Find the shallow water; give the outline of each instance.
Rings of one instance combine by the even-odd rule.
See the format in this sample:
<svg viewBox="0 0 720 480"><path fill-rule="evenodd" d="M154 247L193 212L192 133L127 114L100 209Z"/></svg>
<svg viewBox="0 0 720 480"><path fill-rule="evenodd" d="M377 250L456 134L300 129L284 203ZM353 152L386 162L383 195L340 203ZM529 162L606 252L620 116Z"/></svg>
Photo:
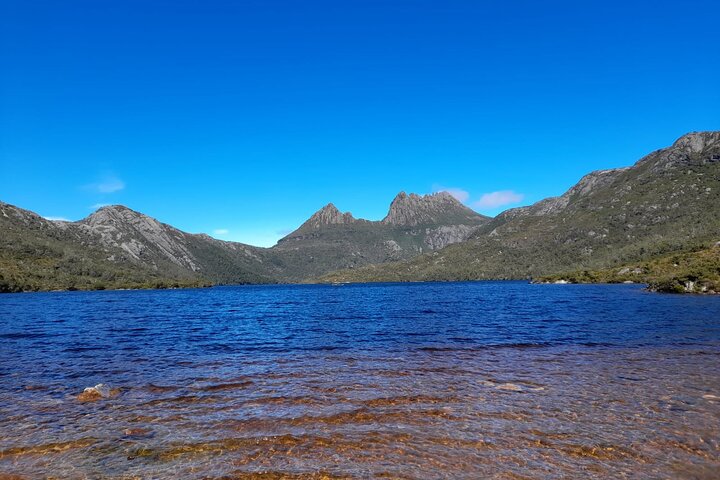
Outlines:
<svg viewBox="0 0 720 480"><path fill-rule="evenodd" d="M228 287L198 290L46 293L0 295L0 478L321 478L717 478L720 470L720 297L650 295L637 286L531 285L519 282L313 286ZM116 389L109 398L81 403L76 396L99 382Z"/></svg>

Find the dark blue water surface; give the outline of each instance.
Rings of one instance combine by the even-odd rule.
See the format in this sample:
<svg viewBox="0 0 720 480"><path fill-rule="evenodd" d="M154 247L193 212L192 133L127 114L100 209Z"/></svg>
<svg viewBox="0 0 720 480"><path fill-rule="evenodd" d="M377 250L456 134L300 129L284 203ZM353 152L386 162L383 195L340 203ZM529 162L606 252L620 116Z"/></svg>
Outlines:
<svg viewBox="0 0 720 480"><path fill-rule="evenodd" d="M720 345L720 299L711 296L654 295L635 285L532 285L522 282L471 282L461 283L344 285L340 286L250 286L161 291L54 292L0 296L0 340L3 352L36 361L46 355L56 360L64 357L75 359L84 352L95 351L88 357L112 359L116 356L204 355L259 352L265 354L337 349L368 349L469 348L509 345L603 345L626 346L661 345Z"/></svg>
<svg viewBox="0 0 720 480"><path fill-rule="evenodd" d="M532 285L522 282L469 282L463 283L387 284L328 286L251 286L159 291L62 292L1 295L0 304L0 471L34 478L53 475L82 478L121 478L126 475L155 478L261 475L330 475L365 478L382 475L421 478L496 476L526 475L552 478L551 471L602 476L632 474L704 478L718 466L718 444L702 436L718 433L720 326L720 297L651 294L636 285ZM112 396L90 404L76 400L83 388L101 383L118 389ZM617 425L604 425L592 408L615 408ZM638 439L658 434L652 450L636 454ZM645 414L636 439L625 426ZM562 403L577 416L572 420L553 407ZM417 458L432 459L434 467L418 469ZM493 461L504 451L505 470ZM665 427L688 436L677 439ZM686 438L700 438L699 447Z"/></svg>

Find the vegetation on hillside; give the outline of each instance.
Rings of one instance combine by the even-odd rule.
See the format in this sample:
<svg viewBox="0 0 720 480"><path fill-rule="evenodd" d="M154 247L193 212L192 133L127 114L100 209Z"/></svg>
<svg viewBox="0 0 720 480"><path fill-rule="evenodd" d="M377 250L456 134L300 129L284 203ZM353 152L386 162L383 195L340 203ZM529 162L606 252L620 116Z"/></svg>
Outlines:
<svg viewBox="0 0 720 480"><path fill-rule="evenodd" d="M716 239L720 228L720 132L705 132L684 136L671 147L650 154L629 168L590 173L561 197L546 199L531 206L508 210L480 228L469 240L409 260L338 271L316 278L320 282L426 281L534 278L558 273L619 267L632 262L645 261L693 248L696 244L707 244Z"/></svg>
<svg viewBox="0 0 720 480"><path fill-rule="evenodd" d="M106 260L101 252L86 248L79 248L71 242L62 239L37 236L26 236L20 241L6 229L0 240L0 293L30 291L59 290L91 290L145 288L175 288L209 286L209 282L200 278L182 277L169 277L149 268L120 264Z"/></svg>
<svg viewBox="0 0 720 480"><path fill-rule="evenodd" d="M539 277L535 280L539 283L556 283L560 282L577 283L646 283L650 290L669 293L720 293L720 243L707 248L699 248L692 251L667 255L648 261L632 263L619 267L597 270L583 270Z"/></svg>

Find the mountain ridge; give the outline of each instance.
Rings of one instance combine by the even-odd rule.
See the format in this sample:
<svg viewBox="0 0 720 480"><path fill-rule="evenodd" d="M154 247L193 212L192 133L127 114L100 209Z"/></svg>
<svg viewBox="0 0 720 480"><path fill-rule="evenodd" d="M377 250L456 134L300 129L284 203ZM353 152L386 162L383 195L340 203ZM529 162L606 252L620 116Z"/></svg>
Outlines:
<svg viewBox="0 0 720 480"><path fill-rule="evenodd" d="M336 272L320 279L324 281L386 281L459 280L501 278L524 278L586 268L605 268L683 249L692 242L708 243L720 236L720 131L690 133L682 136L670 146L650 153L628 167L592 172L584 176L561 196L544 199L532 205L506 210L473 233L467 241L405 261L351 271Z"/></svg>
<svg viewBox="0 0 720 480"><path fill-rule="evenodd" d="M115 263L138 268L138 284L145 277L172 284L174 278L185 282L240 283L283 283L300 281L338 269L410 257L467 238L486 218L478 214L458 225L442 218L442 210L433 220L435 224L420 227L400 226L354 218L350 213L342 213L331 203L321 208L292 233L270 248L266 248L216 239L206 234L189 233L122 205L107 205L78 221L54 221L45 219L34 213L0 202L4 208L0 223L8 223L6 231L25 232L12 236L7 234L5 253L15 251L9 245L11 237L21 250L39 251L37 243L51 244L59 257L69 243L78 251L85 248L93 258L91 272L98 273L98 281L92 284L117 284L116 274L102 276L99 272L115 271ZM13 289L44 289L38 284L19 286L21 276L31 275L27 270L20 273L7 254L0 268L0 283L13 281ZM42 264L42 255L36 255L29 263ZM58 287L54 279L46 279L50 289ZM4 210L14 212L15 223L4 220L11 217ZM33 241L23 247L23 235ZM55 268L62 274L63 264ZM43 270L44 279L51 274ZM78 275L70 269L68 275Z"/></svg>
<svg viewBox="0 0 720 480"><path fill-rule="evenodd" d="M357 268L365 265L409 258L428 251L433 251L466 239L478 228L491 219L469 210L448 194L408 195L401 191L391 203L386 216L381 220L370 220L355 218L348 212L343 214L331 203L316 212L297 229L281 239L270 249L286 270L286 277L294 281L302 281L341 268ZM414 200L409 204L402 203L405 198ZM412 218L416 221L404 221Z"/></svg>
<svg viewBox="0 0 720 480"><path fill-rule="evenodd" d="M541 200L532 205L510 209L491 219L467 208L446 192L424 195L398 193L391 203L385 218L375 221L358 219L328 203L270 249L215 239L205 234L188 233L121 205L106 206L76 222L46 220L34 213L0 201L0 290L10 291L67 288L90 288L132 286L188 286L205 284L278 283L318 281L398 281L522 278L586 269L609 268L715 240L720 236L720 131L686 133L670 146L646 155L631 166L588 173L562 195Z"/></svg>

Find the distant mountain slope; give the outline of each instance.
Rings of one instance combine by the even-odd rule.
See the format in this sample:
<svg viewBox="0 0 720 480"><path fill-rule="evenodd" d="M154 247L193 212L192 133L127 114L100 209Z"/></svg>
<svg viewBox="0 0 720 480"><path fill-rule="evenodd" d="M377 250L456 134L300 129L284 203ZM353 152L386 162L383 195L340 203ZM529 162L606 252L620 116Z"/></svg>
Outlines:
<svg viewBox="0 0 720 480"><path fill-rule="evenodd" d="M179 274L192 275L215 283L264 283L273 282L274 269L266 260L265 249L234 242L225 242L214 239L208 235L187 233L123 206L116 205L102 208L79 222L62 224L64 228L81 231L91 244L100 246L110 252L114 249L120 251L120 257L111 257L111 260L128 261L146 266L173 275Z"/></svg>
<svg viewBox="0 0 720 480"><path fill-rule="evenodd" d="M523 278L576 269L608 267L685 249L691 243L709 242L720 238L720 132L701 132L684 135L670 147L651 153L631 167L590 173L562 196L543 200L531 206L508 210L477 230L468 241L406 261L337 272L323 277L322 281L375 281L442 280L497 278Z"/></svg>
<svg viewBox="0 0 720 480"><path fill-rule="evenodd" d="M51 222L31 212L0 202L0 292L64 289L94 289L128 287L194 286L206 283L196 276L182 270L161 271L139 263L128 263L115 261L109 257L123 255L118 249L105 249L89 241L84 232L70 226L65 222Z"/></svg>

